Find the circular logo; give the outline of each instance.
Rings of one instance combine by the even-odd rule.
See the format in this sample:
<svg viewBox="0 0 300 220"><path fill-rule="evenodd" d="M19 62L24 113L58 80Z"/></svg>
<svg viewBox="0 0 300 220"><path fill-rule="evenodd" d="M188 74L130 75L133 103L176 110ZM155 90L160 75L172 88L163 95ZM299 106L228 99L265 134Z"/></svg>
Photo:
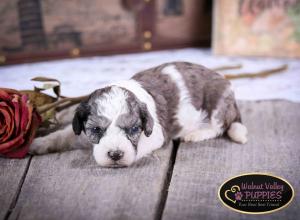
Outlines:
<svg viewBox="0 0 300 220"><path fill-rule="evenodd" d="M219 198L225 206L238 212L249 214L261 214L273 212L281 209L287 206L292 200L294 196L294 192L293 188L290 183L282 178L274 176L269 174L255 173L245 174L234 177L228 180L222 184L218 192Z"/></svg>

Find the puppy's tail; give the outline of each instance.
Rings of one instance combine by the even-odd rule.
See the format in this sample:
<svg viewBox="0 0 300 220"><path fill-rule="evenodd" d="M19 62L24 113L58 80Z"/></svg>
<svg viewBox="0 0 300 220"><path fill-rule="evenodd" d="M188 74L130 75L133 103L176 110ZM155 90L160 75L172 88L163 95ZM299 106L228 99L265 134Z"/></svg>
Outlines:
<svg viewBox="0 0 300 220"><path fill-rule="evenodd" d="M248 132L246 126L245 126L240 122L233 122L230 126L228 130L227 129L227 133L231 140L238 143L245 144L247 141L247 134Z"/></svg>

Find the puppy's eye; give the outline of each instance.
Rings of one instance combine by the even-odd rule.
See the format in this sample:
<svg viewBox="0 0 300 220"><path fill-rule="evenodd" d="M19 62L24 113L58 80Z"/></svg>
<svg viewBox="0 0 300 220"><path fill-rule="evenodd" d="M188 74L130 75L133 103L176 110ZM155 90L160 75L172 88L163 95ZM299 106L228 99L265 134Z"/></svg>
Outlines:
<svg viewBox="0 0 300 220"><path fill-rule="evenodd" d="M102 133L102 129L99 127L93 127L91 130L92 133L95 134L101 134Z"/></svg>
<svg viewBox="0 0 300 220"><path fill-rule="evenodd" d="M130 135L133 135L139 132L139 128L140 130L139 126L134 126L132 127L131 127L127 129L126 128L126 133Z"/></svg>

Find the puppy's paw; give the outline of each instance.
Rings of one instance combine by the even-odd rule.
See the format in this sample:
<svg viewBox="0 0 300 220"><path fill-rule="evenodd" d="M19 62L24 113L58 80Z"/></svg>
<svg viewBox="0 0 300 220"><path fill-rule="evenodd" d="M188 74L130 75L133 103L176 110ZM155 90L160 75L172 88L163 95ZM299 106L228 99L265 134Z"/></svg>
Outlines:
<svg viewBox="0 0 300 220"><path fill-rule="evenodd" d="M189 134L184 137L183 140L185 142L196 142L204 140L199 136L199 135L194 132L193 132Z"/></svg>
<svg viewBox="0 0 300 220"><path fill-rule="evenodd" d="M247 136L248 132L246 126L238 122L233 122L230 127L227 132L227 133L231 140L238 143L243 144L247 143Z"/></svg>
<svg viewBox="0 0 300 220"><path fill-rule="evenodd" d="M48 147L44 146L46 145L45 139L44 141L43 138L35 138L31 144L29 148L29 154L35 155L39 155L48 153Z"/></svg>
<svg viewBox="0 0 300 220"><path fill-rule="evenodd" d="M185 136L183 139L186 142L197 142L209 139L216 137L216 132L212 129L206 128L208 129L203 129L194 131Z"/></svg>

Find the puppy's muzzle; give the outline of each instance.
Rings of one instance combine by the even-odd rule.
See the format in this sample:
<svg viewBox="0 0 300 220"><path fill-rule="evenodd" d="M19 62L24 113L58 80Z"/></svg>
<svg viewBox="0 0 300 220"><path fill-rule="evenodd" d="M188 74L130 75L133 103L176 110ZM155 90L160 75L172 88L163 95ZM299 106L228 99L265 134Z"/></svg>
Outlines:
<svg viewBox="0 0 300 220"><path fill-rule="evenodd" d="M116 151L110 151L108 152L108 156L111 160L116 161L118 161L123 158L124 154L124 152L119 150L114 150Z"/></svg>

